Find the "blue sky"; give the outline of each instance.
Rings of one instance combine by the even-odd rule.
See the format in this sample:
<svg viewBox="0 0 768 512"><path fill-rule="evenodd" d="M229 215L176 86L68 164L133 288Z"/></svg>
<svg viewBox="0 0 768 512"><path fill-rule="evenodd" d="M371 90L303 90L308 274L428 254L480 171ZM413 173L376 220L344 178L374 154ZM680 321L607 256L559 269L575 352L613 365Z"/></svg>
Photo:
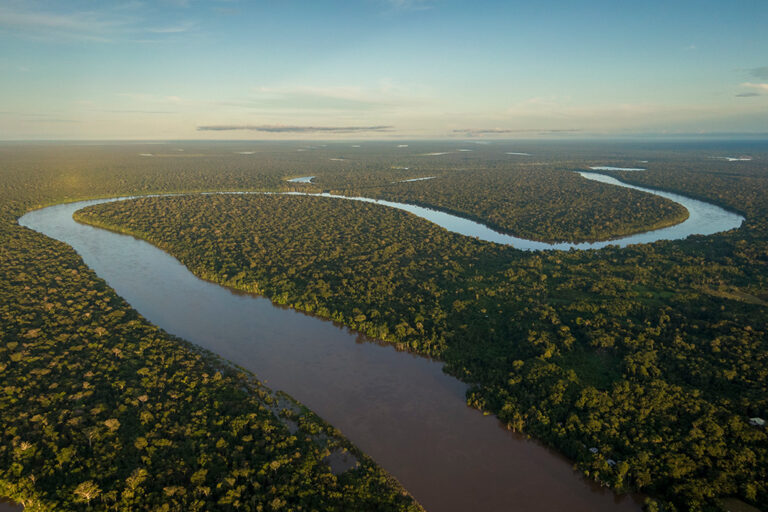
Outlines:
<svg viewBox="0 0 768 512"><path fill-rule="evenodd" d="M0 139L187 139L529 137L617 136L655 134L768 133L768 1L690 0L630 2L401 0L311 1L178 0L109 2L93 0L24 1L0 0Z"/></svg>

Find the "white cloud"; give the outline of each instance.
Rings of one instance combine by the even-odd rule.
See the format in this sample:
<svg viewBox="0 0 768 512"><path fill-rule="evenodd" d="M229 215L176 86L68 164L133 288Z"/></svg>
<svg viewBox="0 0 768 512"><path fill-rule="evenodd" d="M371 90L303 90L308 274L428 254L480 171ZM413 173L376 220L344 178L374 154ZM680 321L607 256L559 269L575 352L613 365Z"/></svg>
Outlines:
<svg viewBox="0 0 768 512"><path fill-rule="evenodd" d="M747 82L742 84L740 84L744 87L746 87L768 92L768 83L753 83Z"/></svg>

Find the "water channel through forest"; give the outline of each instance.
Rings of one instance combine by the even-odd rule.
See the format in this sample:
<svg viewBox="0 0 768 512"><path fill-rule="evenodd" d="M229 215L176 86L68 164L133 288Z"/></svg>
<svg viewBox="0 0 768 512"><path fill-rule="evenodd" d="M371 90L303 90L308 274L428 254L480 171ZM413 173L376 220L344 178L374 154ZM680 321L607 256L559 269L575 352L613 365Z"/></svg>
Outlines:
<svg viewBox="0 0 768 512"><path fill-rule="evenodd" d="M582 478L567 460L543 446L506 430L494 416L486 416L465 404L466 385L443 372L441 363L368 340L344 327L289 309L275 306L266 298L240 293L197 278L176 259L148 243L135 238L76 223L71 215L81 208L110 200L94 200L52 206L25 214L18 223L71 245L89 266L149 321L251 371L269 387L287 392L323 417L400 481L428 511L559 511L584 512L641 510L638 501L630 496L619 496ZM611 242L623 245L684 236L695 233L708 234L738 227L744 218L716 206L681 196L632 186L681 202L690 212L689 220L675 226ZM464 229L472 222L446 213L408 205L396 205L418 215L426 210L438 218ZM522 249L569 248L534 242ZM612 182L613 178L591 173L586 178ZM502 238L489 241L520 245ZM390 202L362 199L391 206ZM484 239L483 234L463 232Z"/></svg>

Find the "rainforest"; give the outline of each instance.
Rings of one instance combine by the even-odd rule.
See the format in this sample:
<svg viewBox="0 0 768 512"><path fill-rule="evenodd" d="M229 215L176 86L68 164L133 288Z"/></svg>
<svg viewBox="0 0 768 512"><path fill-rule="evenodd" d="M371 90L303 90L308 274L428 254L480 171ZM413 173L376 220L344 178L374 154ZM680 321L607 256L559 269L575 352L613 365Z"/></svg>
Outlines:
<svg viewBox="0 0 768 512"><path fill-rule="evenodd" d="M526 152L540 156L521 162L506 154L519 148L502 142L471 152L450 152L450 143L410 143L406 152L383 142L356 148L340 143L308 149L287 143L182 143L159 151L130 145L4 144L0 147L2 180L0 361L3 376L0 493L32 510L157 508L175 509L420 510L405 487L337 430L300 403L303 397L282 395L248 371L149 323L92 271L68 245L19 226L17 219L29 211L54 204L94 198L148 196L94 205L74 212L78 222L141 238L166 251L199 277L348 327L370 340L442 362L446 373L466 384L465 404L497 418L505 429L532 438L564 455L587 480L633 496L648 510L720 510L729 498L759 508L768 500L768 435L753 420L768 417L767 387L768 174L760 159L768 153L762 146L739 147L755 160L723 163L706 157L713 152L732 149L693 144L673 146L531 143ZM650 161L643 172L602 171L626 182L695 197L741 214L745 220L739 228L717 234L595 250L525 251L453 233L411 214L376 204L278 192L320 192L396 200L455 213L521 237L549 241L605 240L682 222L688 214L679 204L655 195L587 181L574 172L600 165L631 167L638 160ZM338 449L353 454L359 464L340 471L329 462ZM317 176L308 184L287 181L300 174ZM199 194L218 191L271 192L267 194Z"/></svg>

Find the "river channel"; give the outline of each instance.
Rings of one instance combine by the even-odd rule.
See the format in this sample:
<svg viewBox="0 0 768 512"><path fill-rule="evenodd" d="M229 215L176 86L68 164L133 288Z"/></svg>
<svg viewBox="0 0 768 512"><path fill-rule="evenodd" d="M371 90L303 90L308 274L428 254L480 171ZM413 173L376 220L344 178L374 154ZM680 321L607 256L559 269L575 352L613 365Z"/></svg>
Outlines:
<svg viewBox="0 0 768 512"><path fill-rule="evenodd" d="M598 173L578 171L585 179L636 190L660 196L683 205L688 210L689 216L685 221L671 226L612 239L593 242L546 242L526 239L499 232L481 223L446 212L415 205L362 197L350 197L325 193L320 196L374 203L407 211L432 222L452 232L490 242L511 246L521 250L536 251L543 250L598 249L613 245L624 247L634 244L649 243L660 240L676 240L683 239L691 235L709 235L737 228L743 223L744 217L713 204L675 193L657 190L625 183L615 178ZM311 183L308 181L297 181L304 178L290 180L296 183Z"/></svg>
<svg viewBox="0 0 768 512"><path fill-rule="evenodd" d="M232 291L196 277L170 255L139 239L76 223L71 217L76 210L109 200L94 200L53 206L25 214L18 223L71 245L89 266L150 322L248 369L271 388L286 391L323 417L400 481L430 512L477 511L639 511L639 503L629 495L620 497L582 478L564 458L535 442L509 432L497 420L465 405L466 385L443 373L441 363L372 342L344 327L272 304L268 299ZM695 227L718 221L719 231L738 227L744 218L698 200L706 207L704 221L680 223ZM693 218L695 209L684 203ZM655 192L666 197L679 195Z"/></svg>

